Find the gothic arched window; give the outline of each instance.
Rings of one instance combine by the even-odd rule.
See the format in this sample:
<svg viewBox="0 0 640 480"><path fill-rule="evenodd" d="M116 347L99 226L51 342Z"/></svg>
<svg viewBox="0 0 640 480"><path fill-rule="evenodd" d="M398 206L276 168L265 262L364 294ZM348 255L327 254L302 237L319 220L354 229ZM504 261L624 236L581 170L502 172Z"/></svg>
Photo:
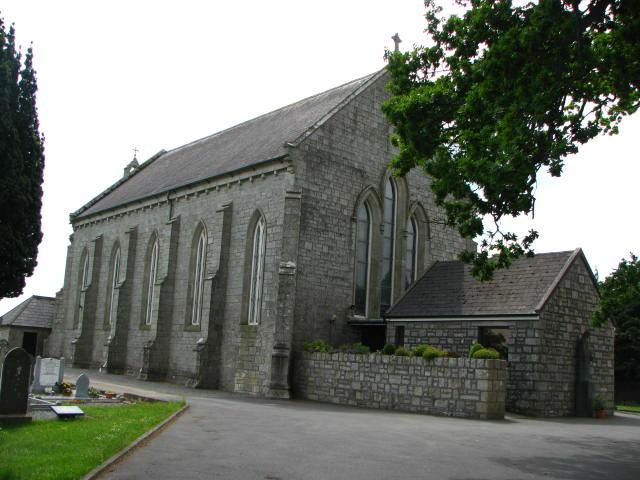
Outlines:
<svg viewBox="0 0 640 480"><path fill-rule="evenodd" d="M145 325L151 325L152 321L152 314L155 292L155 288L154 288L157 278L158 255L159 251L158 239L156 237L153 241L147 260L148 267L146 279L145 278L146 288L145 321L144 320Z"/></svg>
<svg viewBox="0 0 640 480"><path fill-rule="evenodd" d="M81 255L80 268L78 278L77 307L75 321L75 326L81 325L83 321L83 317L85 300L85 291L89 283L89 253L86 247Z"/></svg>
<svg viewBox="0 0 640 480"><path fill-rule="evenodd" d="M206 231L202 228L198 237L194 264L193 268L192 289L191 322L192 325L199 325L201 321L203 298L204 282L206 259L206 246L207 240Z"/></svg>
<svg viewBox="0 0 640 480"><path fill-rule="evenodd" d="M415 217L411 216L407 224L406 237L406 253L405 276L405 289L409 287L416 279L418 256L418 242L419 242L417 225Z"/></svg>
<svg viewBox="0 0 640 480"><path fill-rule="evenodd" d="M371 217L368 206L366 202L362 202L357 211L356 244L355 281L355 290L354 315L366 316L366 310L368 294L369 274L369 265L371 234Z"/></svg>
<svg viewBox="0 0 640 480"><path fill-rule="evenodd" d="M260 321L263 287L266 240L266 224L264 219L261 215L254 228L251 253L252 253L249 301L248 320L248 324L253 325L257 325Z"/></svg>
<svg viewBox="0 0 640 480"><path fill-rule="evenodd" d="M107 320L107 325L112 325L116 317L115 306L115 295L117 286L119 281L120 263L120 247L116 246L111 266L111 280L109 286L107 301L108 301Z"/></svg>
<svg viewBox="0 0 640 480"><path fill-rule="evenodd" d="M380 302L381 302L380 313L384 313L391 304L392 300L393 283L394 245L396 218L396 191L395 186L391 178L388 178L385 183L383 215L383 234L382 257L382 268Z"/></svg>

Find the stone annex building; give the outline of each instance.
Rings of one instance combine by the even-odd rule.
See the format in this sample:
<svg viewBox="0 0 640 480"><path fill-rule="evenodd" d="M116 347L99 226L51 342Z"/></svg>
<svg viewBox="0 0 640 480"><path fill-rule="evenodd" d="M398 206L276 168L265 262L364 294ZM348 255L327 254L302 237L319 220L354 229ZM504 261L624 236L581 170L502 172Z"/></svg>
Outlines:
<svg viewBox="0 0 640 480"><path fill-rule="evenodd" d="M161 152L142 164L130 163L123 178L70 216L74 232L68 250L64 284L48 342L48 352L80 367L101 367L111 372L259 395L288 397L294 380L291 367L304 342L323 338L334 344L361 341L378 349L386 340L411 345L425 340L464 353L474 339L508 333L503 343L517 365L510 372L508 408L535 414L571 414L574 344L588 325L588 315L598 297L588 265L581 252L552 254L496 277L506 298L486 284L478 287L455 259L458 252L475 245L435 220L442 218L423 172L413 171L404 178L391 177L387 165L395 153L389 141L390 127L379 108L386 95L386 74L383 70L175 149ZM594 339L598 391L613 393L612 329L603 329ZM537 287L531 295L521 293L533 280ZM467 302L467 291L473 290L473 301ZM523 281L522 270L531 274Z"/></svg>

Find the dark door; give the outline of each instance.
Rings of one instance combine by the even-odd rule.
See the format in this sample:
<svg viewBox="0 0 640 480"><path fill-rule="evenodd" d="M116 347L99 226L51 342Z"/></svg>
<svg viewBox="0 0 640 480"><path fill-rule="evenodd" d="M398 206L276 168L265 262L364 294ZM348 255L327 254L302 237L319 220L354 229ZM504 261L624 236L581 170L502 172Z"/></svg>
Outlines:
<svg viewBox="0 0 640 480"><path fill-rule="evenodd" d="M23 337L22 348L27 351L27 353L31 354L32 356L36 356L37 342L37 333L31 332L24 332Z"/></svg>
<svg viewBox="0 0 640 480"><path fill-rule="evenodd" d="M361 334L361 342L370 348L372 352L382 349L386 341L386 326L383 325L377 326L363 326Z"/></svg>

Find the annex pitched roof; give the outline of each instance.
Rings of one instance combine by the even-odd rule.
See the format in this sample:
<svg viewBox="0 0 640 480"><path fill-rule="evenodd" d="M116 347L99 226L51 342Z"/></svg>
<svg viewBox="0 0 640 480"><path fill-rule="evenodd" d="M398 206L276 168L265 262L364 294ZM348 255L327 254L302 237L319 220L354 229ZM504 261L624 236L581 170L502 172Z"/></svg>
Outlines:
<svg viewBox="0 0 640 480"><path fill-rule="evenodd" d="M55 298L33 295L0 317L0 326L16 326L36 328L51 328L55 312Z"/></svg>
<svg viewBox="0 0 640 480"><path fill-rule="evenodd" d="M308 98L167 152L161 151L142 165L130 176L122 179L73 214L71 218L81 218L119 206L232 172L267 161L283 157L287 154L287 144L293 144L307 135L371 81L383 74L383 70Z"/></svg>
<svg viewBox="0 0 640 480"><path fill-rule="evenodd" d="M384 315L388 318L432 318L477 317L532 315L537 314L569 268L579 255L589 267L580 248L573 251L542 253L518 259L507 269L496 270L492 281L480 282L471 276L469 266L459 261L435 262L398 302Z"/></svg>

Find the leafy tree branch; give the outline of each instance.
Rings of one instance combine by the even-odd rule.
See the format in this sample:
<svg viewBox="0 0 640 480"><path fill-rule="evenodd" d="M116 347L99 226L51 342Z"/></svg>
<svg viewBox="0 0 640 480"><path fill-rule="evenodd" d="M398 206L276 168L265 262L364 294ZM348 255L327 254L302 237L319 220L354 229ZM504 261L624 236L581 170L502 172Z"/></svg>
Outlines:
<svg viewBox="0 0 640 480"><path fill-rule="evenodd" d="M383 111L395 128L393 141L400 151L391 164L397 174L402 175L417 166L433 178L432 186L437 202L445 211L448 225L455 227L466 238L482 238L478 252L464 252L460 257L473 265L473 273L478 278L489 279L496 268L507 267L516 257L533 253L532 246L539 233L532 231L522 238L499 227L503 218L530 214L534 211L537 174L544 168L554 177L561 176L565 156L577 153L580 146L600 134L616 134L622 118L640 108L640 0L544 0L522 4L509 1L486 0L458 1L466 10L463 15L442 16L442 9L432 0L425 1L428 44L406 52L387 52L391 98L383 105ZM485 218L492 219L494 227L485 227Z"/></svg>

